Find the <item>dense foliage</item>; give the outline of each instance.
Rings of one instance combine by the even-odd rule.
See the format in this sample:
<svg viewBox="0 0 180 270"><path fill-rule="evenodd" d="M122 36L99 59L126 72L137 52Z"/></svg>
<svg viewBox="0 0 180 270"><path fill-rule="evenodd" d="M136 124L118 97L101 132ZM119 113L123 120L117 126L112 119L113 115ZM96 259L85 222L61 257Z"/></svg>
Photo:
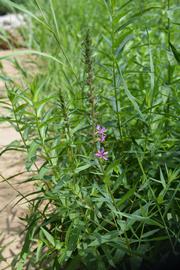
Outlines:
<svg viewBox="0 0 180 270"><path fill-rule="evenodd" d="M177 252L180 238L179 232L180 214L179 200L180 186L178 175L179 149L178 127L177 123L179 110L178 99L180 50L178 33L179 21L177 1L109 0L60 0L34 1L30 2L27 10L22 6L12 5L20 11L27 13L32 19L32 30L25 33L28 48L24 53L33 53L42 57L38 62L40 68L33 80L26 71L22 69L25 88L12 82L7 85L8 94L11 106L12 117L7 119L17 128L23 140L19 143L15 142L8 146L27 153L26 169L34 174L28 181L34 181L37 188L36 198L30 201L30 214L26 217L27 233L21 253L14 261L18 270L22 269L25 264L27 269L121 269L139 269L141 265L151 265L158 255L162 257L170 251ZM43 165L38 165L39 159Z"/></svg>
<svg viewBox="0 0 180 270"><path fill-rule="evenodd" d="M0 0L0 15L5 15L7 13L13 12L13 7L12 9L11 2L8 0ZM12 0L12 2L19 4L21 4L25 2L25 0Z"/></svg>

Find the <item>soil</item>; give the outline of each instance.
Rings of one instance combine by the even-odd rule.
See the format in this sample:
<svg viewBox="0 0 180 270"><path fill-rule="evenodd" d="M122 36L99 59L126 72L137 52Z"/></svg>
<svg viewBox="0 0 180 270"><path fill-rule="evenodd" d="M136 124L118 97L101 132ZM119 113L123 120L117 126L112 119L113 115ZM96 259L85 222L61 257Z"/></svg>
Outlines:
<svg viewBox="0 0 180 270"><path fill-rule="evenodd" d="M6 123L0 123L0 269L12 269L10 265L15 256L19 251L21 247L21 236L24 229L24 223L18 218L24 216L28 210L28 206L26 201L22 201L16 204L20 198L18 195L18 191L25 195L29 193L34 189L31 183L21 183L27 178L27 173L24 173L25 169L24 164L25 158L25 154L15 151L7 151L2 154L1 153L5 148L8 144L15 140L21 140L20 136L14 128L10 124ZM2 60L1 63L3 71L10 77L19 82L21 81L21 76L11 62L6 60ZM5 86L4 81L3 82L0 77L0 100L4 99L8 101L6 94ZM6 109L2 108L2 106L0 103L0 116L5 115L9 113ZM0 57L6 54L11 53L11 51L0 51ZM26 62L27 59L21 57L20 61ZM1 250L4 245L7 246L2 250ZM8 182L4 180L8 178ZM13 176L18 174L18 176ZM1 258L2 255L4 259Z"/></svg>

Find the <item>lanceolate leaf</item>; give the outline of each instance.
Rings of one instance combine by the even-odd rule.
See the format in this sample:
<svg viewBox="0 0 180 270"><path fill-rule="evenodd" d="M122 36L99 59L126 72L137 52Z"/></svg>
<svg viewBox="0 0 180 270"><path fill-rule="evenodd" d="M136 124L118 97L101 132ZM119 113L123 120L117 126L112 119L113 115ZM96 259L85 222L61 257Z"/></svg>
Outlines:
<svg viewBox="0 0 180 270"><path fill-rule="evenodd" d="M171 43L169 43L172 50L174 56L178 63L179 65L180 63L180 52L178 52L174 45L170 42Z"/></svg>

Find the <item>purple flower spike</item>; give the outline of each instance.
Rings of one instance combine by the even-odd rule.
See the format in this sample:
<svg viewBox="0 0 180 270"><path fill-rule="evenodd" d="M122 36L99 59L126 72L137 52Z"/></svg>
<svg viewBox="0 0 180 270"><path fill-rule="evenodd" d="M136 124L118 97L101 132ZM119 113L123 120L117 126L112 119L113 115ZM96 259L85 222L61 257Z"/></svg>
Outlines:
<svg viewBox="0 0 180 270"><path fill-rule="evenodd" d="M98 150L97 154L96 152L96 157L106 160L108 160L108 156L107 158L108 152L105 152L103 147L102 149Z"/></svg>

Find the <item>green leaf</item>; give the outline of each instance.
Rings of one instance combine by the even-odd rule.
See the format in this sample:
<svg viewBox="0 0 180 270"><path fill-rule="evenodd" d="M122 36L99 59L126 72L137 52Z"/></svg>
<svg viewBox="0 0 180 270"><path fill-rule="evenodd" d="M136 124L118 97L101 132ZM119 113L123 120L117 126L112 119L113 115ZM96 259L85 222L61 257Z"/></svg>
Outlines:
<svg viewBox="0 0 180 270"><path fill-rule="evenodd" d="M81 166L75 169L75 173L77 173L78 175L78 173L87 169L93 166L91 165L93 164L87 164L82 166Z"/></svg>
<svg viewBox="0 0 180 270"><path fill-rule="evenodd" d="M142 235L141 234L141 238L148 238L148 237L153 235L159 231L159 229L155 229L150 231L149 231L145 233Z"/></svg>
<svg viewBox="0 0 180 270"><path fill-rule="evenodd" d="M14 111L15 114L19 112L20 111L25 110L23 109L27 106L26 102L25 104L21 104L20 106L16 107L16 109Z"/></svg>
<svg viewBox="0 0 180 270"><path fill-rule="evenodd" d="M116 53L116 57L118 57L118 56L122 51L126 45L130 40L134 39L134 35L132 34L130 34L126 36L121 42L116 50L115 55Z"/></svg>
<svg viewBox="0 0 180 270"><path fill-rule="evenodd" d="M96 247L101 245L105 243L112 242L116 240L116 241L118 240L120 241L119 235L118 231L114 230L114 231L109 232L103 235L102 235L98 233L94 233L94 235L96 238L94 241L89 244L89 247Z"/></svg>
<svg viewBox="0 0 180 270"><path fill-rule="evenodd" d="M163 174L161 168L160 169L160 177L161 183L164 189L166 189L166 187L167 185Z"/></svg>
<svg viewBox="0 0 180 270"><path fill-rule="evenodd" d="M40 258L43 245L43 243L40 239L38 242L36 254L36 262L39 262Z"/></svg>
<svg viewBox="0 0 180 270"><path fill-rule="evenodd" d="M118 207L124 203L134 194L135 190L135 188L130 189L124 196L123 194L122 198L117 202L117 205Z"/></svg>
<svg viewBox="0 0 180 270"><path fill-rule="evenodd" d="M81 232L81 226L74 225L74 223L72 222L67 231L65 241L66 246L68 251L74 251L76 249L78 240Z"/></svg>
<svg viewBox="0 0 180 270"><path fill-rule="evenodd" d="M41 230L46 238L53 247L55 247L55 241L53 236L47 231L43 228L41 226Z"/></svg>
<svg viewBox="0 0 180 270"><path fill-rule="evenodd" d="M110 184L110 181L109 181L113 172L113 171L118 172L119 170L119 160L116 160L110 164L107 168L104 174L103 182L107 184Z"/></svg>
<svg viewBox="0 0 180 270"><path fill-rule="evenodd" d="M171 42L169 42L169 44L170 46L174 56L178 63L180 64L180 54Z"/></svg>
<svg viewBox="0 0 180 270"><path fill-rule="evenodd" d="M29 171L31 167L36 160L37 159L36 154L37 150L39 146L39 145L36 141L32 141L28 150L28 155L26 163L26 169Z"/></svg>
<svg viewBox="0 0 180 270"><path fill-rule="evenodd" d="M0 56L0 60L6 59L22 55L35 55L39 56L44 57L47 59L49 59L55 62L60 64L61 65L65 66L66 65L57 58L47 53L41 52L42 51L30 50L20 50L22 51L18 51L11 53L4 54L3 56Z"/></svg>

